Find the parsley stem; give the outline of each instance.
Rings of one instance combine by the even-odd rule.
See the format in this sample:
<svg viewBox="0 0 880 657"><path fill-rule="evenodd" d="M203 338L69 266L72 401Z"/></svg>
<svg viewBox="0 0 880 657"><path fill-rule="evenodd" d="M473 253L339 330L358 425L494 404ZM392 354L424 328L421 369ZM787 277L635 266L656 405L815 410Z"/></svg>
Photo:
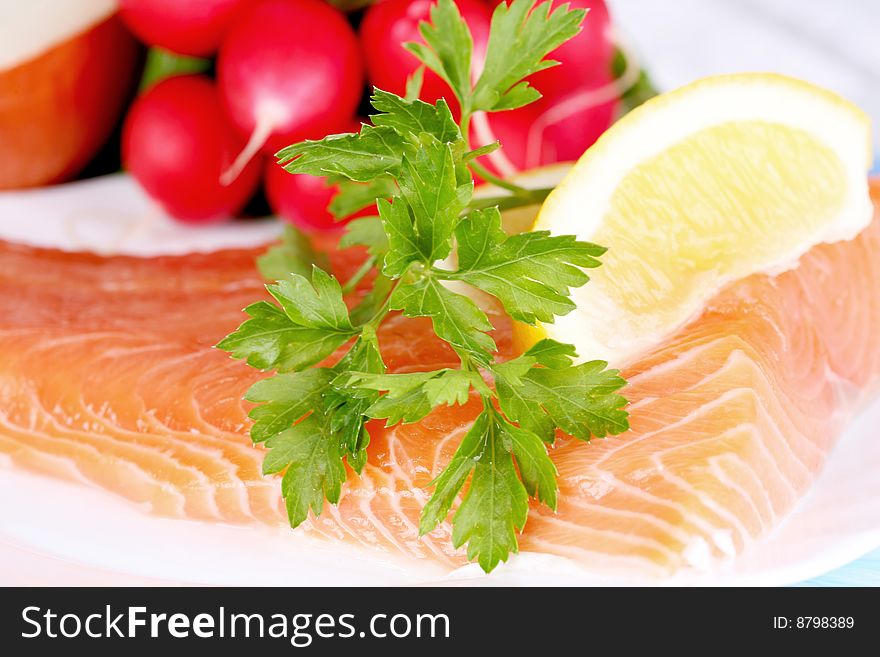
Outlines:
<svg viewBox="0 0 880 657"><path fill-rule="evenodd" d="M473 198L468 207L469 210L480 209L495 207L502 211L515 208L539 204L543 202L554 188L551 187L528 190L528 194L498 196L478 198Z"/></svg>
<svg viewBox="0 0 880 657"><path fill-rule="evenodd" d="M361 330L368 328L374 332L390 312L390 302L393 295L398 286L400 285L403 279L397 279L392 285L381 307L376 312L361 328Z"/></svg>
<svg viewBox="0 0 880 657"><path fill-rule="evenodd" d="M473 372L480 376L482 376L479 364L474 359L468 355L463 353L459 353L460 364L460 370ZM494 408L491 401L494 396L490 394L488 395L478 390L484 407L485 408L494 410Z"/></svg>
<svg viewBox="0 0 880 657"><path fill-rule="evenodd" d="M355 273L350 277L342 288L342 294L348 294L353 292L362 279L372 270L376 263L376 260L374 256L369 256Z"/></svg>
<svg viewBox="0 0 880 657"><path fill-rule="evenodd" d="M469 134L470 112L466 111L462 107L462 113L460 122L459 126L461 135L465 142L465 144L469 144Z"/></svg>
<svg viewBox="0 0 880 657"><path fill-rule="evenodd" d="M509 191L517 195L529 194L530 190L510 182L502 178L491 173L487 168L475 161L471 161L469 165L473 171L487 182L495 186Z"/></svg>

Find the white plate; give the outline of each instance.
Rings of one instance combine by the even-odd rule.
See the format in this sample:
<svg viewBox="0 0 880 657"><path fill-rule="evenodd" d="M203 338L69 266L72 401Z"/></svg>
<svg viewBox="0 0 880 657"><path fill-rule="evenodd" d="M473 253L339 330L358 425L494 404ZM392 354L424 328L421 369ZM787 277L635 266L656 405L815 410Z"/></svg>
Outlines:
<svg viewBox="0 0 880 657"><path fill-rule="evenodd" d="M253 246L267 242L280 232L279 222L266 220L248 220L200 226L187 226L169 219L126 174L117 174L99 178L50 187L11 192L0 192L0 239L73 251L88 250L101 254L119 254L146 256Z"/></svg>
<svg viewBox="0 0 880 657"><path fill-rule="evenodd" d="M880 546L880 444L876 427L880 425L879 400L865 410L844 435L810 494L775 532L742 555L711 572L685 571L674 579L650 582L617 581L584 571L563 558L523 553L485 577L473 563L450 574L434 565L387 558L375 552L317 542L293 532L257 527L237 527L152 517L133 505L101 491L27 473L0 460L0 537L0 584L84 584L125 585L191 583L226 585L444 584L461 585L543 584L556 585L641 583L669 584L784 585L824 574ZM162 217L124 175L31 192L0 194L0 237L55 247L144 255L260 244L278 233L277 223L247 222L194 229L182 228Z"/></svg>

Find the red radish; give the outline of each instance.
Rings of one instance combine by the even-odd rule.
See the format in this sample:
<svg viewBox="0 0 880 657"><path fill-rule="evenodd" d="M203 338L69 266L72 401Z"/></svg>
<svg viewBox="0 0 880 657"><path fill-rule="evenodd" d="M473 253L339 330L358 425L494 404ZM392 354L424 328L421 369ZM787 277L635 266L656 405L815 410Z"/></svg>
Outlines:
<svg viewBox="0 0 880 657"><path fill-rule="evenodd" d="M520 109L489 114L479 113L474 116L471 126L471 139L473 144L480 145L496 140L501 141L502 149L482 158L481 162L499 175L508 176L522 170L555 162L576 160L613 122L618 103L619 91L610 73L606 73L604 78L598 78L592 87L583 87L560 99L545 98Z"/></svg>
<svg viewBox="0 0 880 657"><path fill-rule="evenodd" d="M189 75L170 78L158 83L136 101L130 110L123 129L123 160L126 167L150 196L172 216L188 223L204 223L231 216L243 207L257 186L260 170L259 162L252 161L230 185L221 184L220 176L245 141L233 127L223 111L218 91L209 79L203 76Z"/></svg>
<svg viewBox="0 0 880 657"><path fill-rule="evenodd" d="M321 0L264 0L245 13L229 32L220 50L217 68L221 94L235 124L251 138L223 180L234 178L244 165L260 150L273 153L290 144L306 138L320 138L353 117L363 89L363 75L359 45L350 25L341 13Z"/></svg>
<svg viewBox="0 0 880 657"><path fill-rule="evenodd" d="M591 88L596 86L597 81L606 79L610 73L614 54L614 44L612 39L609 13L603 0L552 0L552 8L568 2L572 8L589 9L579 34L550 53L547 58L562 62L560 65L538 72L529 78L529 82L544 96L549 99L560 99L579 89L586 87Z"/></svg>
<svg viewBox="0 0 880 657"><path fill-rule="evenodd" d="M481 159L482 163L499 175L508 176L524 169L560 161L576 160L613 122L621 87L626 87L627 80L614 81L611 73L614 45L610 35L610 19L603 0L570 0L571 7L589 9L581 33L547 55L563 64L532 75L528 80L544 97L535 103L516 110L474 116L471 126L471 140L477 146L499 139L503 148ZM551 0L554 9L566 0Z"/></svg>
<svg viewBox="0 0 880 657"><path fill-rule="evenodd" d="M215 53L229 28L239 7L249 0L120 0L120 13L127 26L144 42L186 55L197 56L209 56Z"/></svg>
<svg viewBox="0 0 880 657"><path fill-rule="evenodd" d="M419 22L429 20L429 10L436 0L383 0L367 9L360 27L360 38L363 43L368 75L372 84L384 90L399 94L404 94L406 80L420 65L418 59L402 47L403 42L422 41L418 28ZM479 0L455 0L458 8L469 27L475 44L473 60L479 67L484 59L490 29L491 9ZM451 106L455 99L447 84L432 71L426 71L421 96L426 102L434 102L441 97L445 97Z"/></svg>
<svg viewBox="0 0 880 657"><path fill-rule="evenodd" d="M558 100L539 101L536 108L540 114L537 120L530 128L526 156L526 165L531 167L530 160L538 158L541 164L577 160L601 135L613 123L618 106L619 92L610 73L603 78L597 78L594 87L583 87Z"/></svg>

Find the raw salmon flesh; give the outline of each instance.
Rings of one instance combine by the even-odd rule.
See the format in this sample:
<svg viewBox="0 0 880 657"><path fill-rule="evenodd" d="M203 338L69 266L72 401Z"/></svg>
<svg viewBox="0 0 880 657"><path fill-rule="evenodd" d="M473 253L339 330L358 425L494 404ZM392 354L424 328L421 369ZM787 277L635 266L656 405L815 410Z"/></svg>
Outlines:
<svg viewBox="0 0 880 657"><path fill-rule="evenodd" d="M555 513L536 505L521 538L520 549L565 556L593 570L662 575L739 553L778 525L807 491L850 418L875 387L880 375L880 218L876 220L854 241L815 247L794 270L775 276L755 275L723 289L695 322L625 371L632 428L628 433L588 444L560 437L551 453L559 471L559 510ZM262 375L211 346L243 321L240 309L264 294L251 250L146 259L60 252L0 243L0 450L17 466L103 488L157 514L216 522L287 524L278 478L261 476L262 449L251 444L244 391ZM452 567L465 562L463 551L452 549L448 523L420 540L417 530L419 511L429 495L423 487L442 469L477 411L476 403L439 409L420 423L386 428L373 424L369 462L362 477L350 476L340 504L295 530L411 557L439 560ZM455 366L456 358L424 321L393 317L380 333L386 361L394 372ZM492 317L501 354L511 353L510 322L497 311ZM345 253L334 255L334 268L343 279L359 262ZM880 204L880 183L874 183L871 196Z"/></svg>

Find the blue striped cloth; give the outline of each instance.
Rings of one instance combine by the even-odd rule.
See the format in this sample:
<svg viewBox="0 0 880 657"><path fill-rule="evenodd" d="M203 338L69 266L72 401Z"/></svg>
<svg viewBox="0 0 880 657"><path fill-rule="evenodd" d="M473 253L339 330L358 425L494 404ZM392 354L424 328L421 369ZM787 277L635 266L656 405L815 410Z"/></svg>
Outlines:
<svg viewBox="0 0 880 657"><path fill-rule="evenodd" d="M865 586L880 587L880 550L876 550L844 567L837 569L819 577L800 583L799 586Z"/></svg>

